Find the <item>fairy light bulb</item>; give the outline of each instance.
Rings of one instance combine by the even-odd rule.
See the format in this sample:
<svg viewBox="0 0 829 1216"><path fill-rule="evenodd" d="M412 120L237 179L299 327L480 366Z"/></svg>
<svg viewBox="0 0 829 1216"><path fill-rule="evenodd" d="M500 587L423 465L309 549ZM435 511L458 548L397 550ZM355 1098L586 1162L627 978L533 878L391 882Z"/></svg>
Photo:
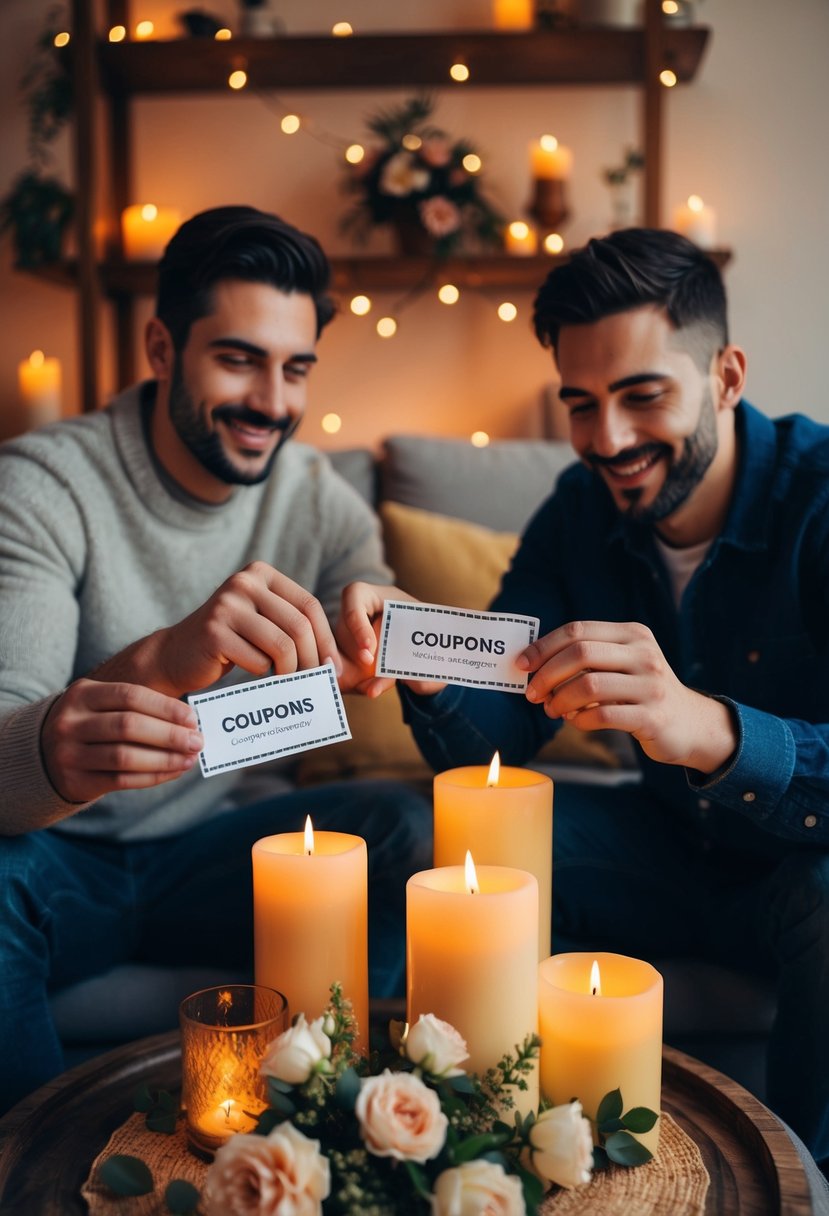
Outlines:
<svg viewBox="0 0 829 1216"><path fill-rule="evenodd" d="M550 233L544 239L543 245L546 252L553 255L561 253L564 247L564 241L561 235L557 233Z"/></svg>
<svg viewBox="0 0 829 1216"><path fill-rule="evenodd" d="M463 167L468 173L473 174L478 173L482 167L482 161L479 155L473 153L469 153L463 157L462 162Z"/></svg>
<svg viewBox="0 0 829 1216"><path fill-rule="evenodd" d="M482 448L488 446L490 442L490 437L486 431L474 431L470 437L470 441L472 445L478 448Z"/></svg>
<svg viewBox="0 0 829 1216"><path fill-rule="evenodd" d="M126 30L125 26L120 24L111 27L108 33L108 40L112 43L117 43L123 41L126 37Z"/></svg>
<svg viewBox="0 0 829 1216"><path fill-rule="evenodd" d="M355 316L364 316L371 310L371 299L365 295L356 295L350 302L349 308Z"/></svg>
<svg viewBox="0 0 829 1216"><path fill-rule="evenodd" d="M349 22L345 21L339 21L334 24L331 31L332 35L336 37L348 37L353 35L353 28Z"/></svg>
<svg viewBox="0 0 829 1216"><path fill-rule="evenodd" d="M454 284L448 283L442 285L438 290L438 298L440 302L446 305L454 305L459 300L460 294L459 289Z"/></svg>
<svg viewBox="0 0 829 1216"><path fill-rule="evenodd" d="M53 42L54 46L58 48L62 48L69 44L70 40L70 32L62 31L55 35Z"/></svg>
<svg viewBox="0 0 829 1216"><path fill-rule="evenodd" d="M662 85L667 88L673 88L677 83L677 77L674 71L670 69L663 69L659 75L659 79Z"/></svg>
<svg viewBox="0 0 829 1216"><path fill-rule="evenodd" d="M500 319L505 322L512 322L517 316L518 311L515 305L511 302L505 301L498 305L497 314Z"/></svg>
<svg viewBox="0 0 829 1216"><path fill-rule="evenodd" d="M468 81L470 75L470 71L467 65L459 61L452 64L449 70L449 74L452 80L460 83Z"/></svg>
<svg viewBox="0 0 829 1216"><path fill-rule="evenodd" d="M228 41L232 39L232 31L226 27L222 27L215 32L214 36L214 40L219 41Z"/></svg>
<svg viewBox="0 0 829 1216"><path fill-rule="evenodd" d="M345 160L350 164L355 165L361 163L365 156L365 150L363 146L355 143L349 146L344 153Z"/></svg>
<svg viewBox="0 0 829 1216"><path fill-rule="evenodd" d="M247 73L241 69L232 71L228 78L228 86L232 89L237 91L243 89L247 83Z"/></svg>
<svg viewBox="0 0 829 1216"><path fill-rule="evenodd" d="M376 326L376 331L381 338L391 338L397 331L397 322L393 317L385 316L378 320Z"/></svg>
<svg viewBox="0 0 829 1216"><path fill-rule="evenodd" d="M326 413L321 420L321 427L324 432L328 434L335 434L339 432L342 426L342 419L337 413Z"/></svg>

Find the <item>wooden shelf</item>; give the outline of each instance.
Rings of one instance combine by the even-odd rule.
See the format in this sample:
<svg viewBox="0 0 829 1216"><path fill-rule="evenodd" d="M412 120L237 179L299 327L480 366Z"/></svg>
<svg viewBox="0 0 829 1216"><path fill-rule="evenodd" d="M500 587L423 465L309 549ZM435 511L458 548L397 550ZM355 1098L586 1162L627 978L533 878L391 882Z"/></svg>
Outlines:
<svg viewBox="0 0 829 1216"><path fill-rule="evenodd" d="M433 34L379 34L347 37L319 36L229 40L193 39L99 44L99 61L104 88L115 96L227 91L227 77L234 68L245 67L251 88L302 90L528 85L606 85L643 84L646 73L646 45L644 29L584 28L565 31L538 30L512 33L467 31ZM681 84L694 79L710 34L707 27L665 28L661 31L662 66L672 68ZM458 60L470 67L470 80L463 86L452 83L448 68Z"/></svg>

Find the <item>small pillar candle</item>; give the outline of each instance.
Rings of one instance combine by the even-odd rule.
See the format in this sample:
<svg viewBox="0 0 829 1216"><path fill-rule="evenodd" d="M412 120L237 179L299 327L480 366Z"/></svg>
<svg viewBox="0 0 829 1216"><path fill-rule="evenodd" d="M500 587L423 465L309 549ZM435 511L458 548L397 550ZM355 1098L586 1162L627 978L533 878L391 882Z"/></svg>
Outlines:
<svg viewBox="0 0 829 1216"><path fill-rule="evenodd" d="M254 944L256 982L286 993L292 1018L302 1011L309 1022L321 1015L329 1002L331 983L341 982L343 995L351 1001L358 1027L355 1049L365 1051L368 1045L367 852L364 839L344 833L314 832L309 851L307 835L297 831L263 838L253 845Z"/></svg>
<svg viewBox="0 0 829 1216"><path fill-rule="evenodd" d="M690 195L686 203L674 209L674 227L677 232L685 236L701 248L706 249L714 248L716 244L716 213L713 208L705 204L699 195Z"/></svg>
<svg viewBox="0 0 829 1216"><path fill-rule="evenodd" d="M538 882L538 960L545 959L550 955L552 883L553 783L549 777L528 769L496 765L497 753L491 766L469 766L445 771L434 777L434 865L439 867L463 864L468 849L478 864L507 866L532 873Z"/></svg>
<svg viewBox="0 0 829 1216"><path fill-rule="evenodd" d="M606 1093L620 1088L624 1110L642 1106L660 1112L661 1088L663 984L661 975L648 963L613 953L568 953L555 955L539 964L539 1031L541 1038L541 1088L543 1097L557 1105L577 1097L594 1125L599 1104ZM652 1131L636 1136L649 1150L657 1151L659 1122ZM592 975L594 961L599 975Z"/></svg>
<svg viewBox="0 0 829 1216"><path fill-rule="evenodd" d="M467 1071L482 1074L508 1052L512 1054L537 1027L537 942L538 886L534 877L524 871L500 866L480 866L471 884L464 866L450 866L417 873L407 882L407 1020L411 1026L422 1014L431 1013L454 1026L468 1043L469 1059L462 1065ZM526 1113L538 1106L538 1068L528 1078L528 1090L515 1090L516 1107Z"/></svg>
<svg viewBox="0 0 829 1216"><path fill-rule="evenodd" d="M29 357L18 365L18 382L21 399L27 409L30 424L34 427L55 421L61 417L61 366L58 358L45 356L43 350L34 350Z"/></svg>
<svg viewBox="0 0 829 1216"><path fill-rule="evenodd" d="M121 219L123 252L128 260L158 261L162 256L167 244L179 227L181 220L180 213L172 207L159 207L151 203L129 205L122 213Z"/></svg>
<svg viewBox="0 0 829 1216"><path fill-rule="evenodd" d="M505 248L508 253L514 256L533 256L537 251L538 238L535 229L523 221L514 221L508 225L505 231Z"/></svg>
<svg viewBox="0 0 829 1216"><path fill-rule="evenodd" d="M542 136L530 146L531 173L534 179L551 180L563 180L569 178L572 169L573 155L570 148L559 143L555 136L547 134Z"/></svg>
<svg viewBox="0 0 829 1216"><path fill-rule="evenodd" d="M493 0L492 10L494 28L501 29L526 30L532 28L534 23L534 0Z"/></svg>

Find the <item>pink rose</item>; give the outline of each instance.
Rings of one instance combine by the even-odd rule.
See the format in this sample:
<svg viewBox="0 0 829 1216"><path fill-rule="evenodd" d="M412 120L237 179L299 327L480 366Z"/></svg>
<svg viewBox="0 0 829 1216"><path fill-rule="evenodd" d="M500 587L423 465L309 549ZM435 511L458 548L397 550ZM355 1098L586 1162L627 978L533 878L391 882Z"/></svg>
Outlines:
<svg viewBox="0 0 829 1216"><path fill-rule="evenodd" d="M208 1170L203 1194L206 1216L319 1216L322 1210L322 1202L330 1193L330 1169L328 1160L319 1153L319 1141L310 1140L288 1123L277 1126L267 1137L249 1134L234 1135L217 1153Z"/></svg>
<svg viewBox="0 0 829 1216"><path fill-rule="evenodd" d="M423 1014L409 1030L405 1042L406 1055L415 1064L434 1076L457 1076L464 1072L456 1066L469 1057L467 1044L459 1032L450 1024L431 1014Z"/></svg>
<svg viewBox="0 0 829 1216"><path fill-rule="evenodd" d="M544 1178L562 1187L569 1189L590 1182L593 1163L593 1141L590 1121L583 1116L581 1102L574 1101L569 1103L550 1108L542 1112L532 1126L529 1137L534 1170Z"/></svg>
<svg viewBox="0 0 829 1216"><path fill-rule="evenodd" d="M435 237L442 237L457 231L461 224L461 214L457 206L444 196L439 195L422 201L418 206L421 221L428 232Z"/></svg>
<svg viewBox="0 0 829 1216"><path fill-rule="evenodd" d="M522 1186L518 1177L506 1173L501 1165L477 1158L458 1167L445 1170L437 1178L432 1197L432 1216L525 1216L525 1205Z"/></svg>
<svg viewBox="0 0 829 1216"><path fill-rule="evenodd" d="M436 1156L444 1144L448 1121L441 1109L438 1095L411 1073L396 1073L386 1070L382 1074L364 1079L355 1107L362 1137L369 1152L375 1155L422 1163Z"/></svg>

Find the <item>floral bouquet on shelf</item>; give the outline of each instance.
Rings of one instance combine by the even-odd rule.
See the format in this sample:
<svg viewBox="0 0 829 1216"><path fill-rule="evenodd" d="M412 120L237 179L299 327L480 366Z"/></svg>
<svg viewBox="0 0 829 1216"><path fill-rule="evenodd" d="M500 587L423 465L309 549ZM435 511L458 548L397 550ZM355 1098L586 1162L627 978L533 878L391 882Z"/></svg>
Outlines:
<svg viewBox="0 0 829 1216"><path fill-rule="evenodd" d="M445 256L470 244L501 247L504 219L483 195L478 172L481 160L467 140L452 141L443 131L429 123L434 103L427 97L416 97L368 119L367 127L380 142L369 148L359 163L350 165L344 189L358 199L342 220L341 227L359 243L365 243L374 225L393 225L402 254Z"/></svg>
<svg viewBox="0 0 829 1216"><path fill-rule="evenodd" d="M261 1115L257 1133L234 1135L217 1153L207 1175L203 1198L206 1216L308 1216L324 1211L359 1216L402 1216L406 1214L532 1216L549 1184L570 1188L589 1182L595 1159L591 1126L577 1101L522 1116L515 1108L515 1090L525 1090L540 1044L534 1035L480 1078L467 1075L459 1066L467 1056L466 1043L452 1026L427 1013L408 1030L394 1022L388 1055L367 1061L352 1051L355 1029L351 1007L334 984L329 1009L309 1025L303 1015L271 1045L261 1067L268 1084L270 1108ZM622 1131L641 1151L639 1162L651 1155ZM613 1133L625 1126L617 1117Z"/></svg>

